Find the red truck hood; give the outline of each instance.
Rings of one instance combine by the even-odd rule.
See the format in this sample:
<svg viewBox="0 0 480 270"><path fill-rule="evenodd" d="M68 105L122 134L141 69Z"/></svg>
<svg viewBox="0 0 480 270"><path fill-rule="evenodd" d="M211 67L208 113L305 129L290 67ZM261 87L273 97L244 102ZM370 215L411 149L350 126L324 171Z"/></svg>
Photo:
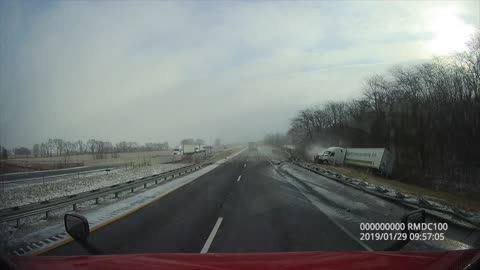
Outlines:
<svg viewBox="0 0 480 270"><path fill-rule="evenodd" d="M172 253L113 255L103 256L35 257L19 256L7 258L19 269L27 269L31 270L38 269L110 269L114 270L133 269L169 269L173 270L194 269L247 269L251 270L262 269L387 269L391 270L400 269L462 269L480 257L480 251L470 250L463 251L435 252L304 252L270 253L202 254L178 254Z"/></svg>

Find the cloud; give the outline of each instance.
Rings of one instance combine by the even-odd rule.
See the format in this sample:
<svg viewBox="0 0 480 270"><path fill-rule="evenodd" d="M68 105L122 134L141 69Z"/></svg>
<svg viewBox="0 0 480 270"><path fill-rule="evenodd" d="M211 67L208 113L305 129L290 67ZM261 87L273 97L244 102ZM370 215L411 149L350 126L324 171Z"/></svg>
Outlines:
<svg viewBox="0 0 480 270"><path fill-rule="evenodd" d="M0 143L12 146L23 144L30 145L54 136L69 139L86 139L90 137L112 140L169 141L173 144L185 137L202 137L208 140L220 137L227 141L260 139L267 132L286 131L289 120L301 108L328 100L342 100L358 96L361 82L367 76L385 71L394 64L429 59L432 55L428 48L434 34L429 13L434 8L449 8L467 25L473 25L478 18L474 11L478 4L473 2L447 3L443 2L411 3L384 3L276 2L126 2L55 1L39 7L34 2L4 3L1 28L2 37L1 60L1 90Z"/></svg>

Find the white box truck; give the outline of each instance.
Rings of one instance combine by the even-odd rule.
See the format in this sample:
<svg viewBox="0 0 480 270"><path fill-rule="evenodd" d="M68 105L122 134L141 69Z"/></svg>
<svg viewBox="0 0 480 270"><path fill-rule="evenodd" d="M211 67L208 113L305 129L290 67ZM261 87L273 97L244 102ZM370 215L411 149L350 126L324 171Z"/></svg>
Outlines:
<svg viewBox="0 0 480 270"><path fill-rule="evenodd" d="M350 165L371 168L378 170L382 175L391 176L393 168L393 155L386 148L353 148L332 147L325 149L325 151L314 156L314 162L323 163L334 165Z"/></svg>
<svg viewBox="0 0 480 270"><path fill-rule="evenodd" d="M192 154L196 152L197 145L191 144L186 144L184 145L183 146L183 154Z"/></svg>

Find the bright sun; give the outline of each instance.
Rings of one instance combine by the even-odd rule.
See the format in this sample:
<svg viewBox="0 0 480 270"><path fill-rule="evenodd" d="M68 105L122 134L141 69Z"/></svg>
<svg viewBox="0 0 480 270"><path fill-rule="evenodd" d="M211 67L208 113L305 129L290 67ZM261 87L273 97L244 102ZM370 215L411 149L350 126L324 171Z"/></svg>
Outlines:
<svg viewBox="0 0 480 270"><path fill-rule="evenodd" d="M443 55L466 50L466 43L474 32L474 27L469 25L451 9L442 8L432 10L429 13L429 23L433 34L433 38L428 45L432 53L439 55Z"/></svg>

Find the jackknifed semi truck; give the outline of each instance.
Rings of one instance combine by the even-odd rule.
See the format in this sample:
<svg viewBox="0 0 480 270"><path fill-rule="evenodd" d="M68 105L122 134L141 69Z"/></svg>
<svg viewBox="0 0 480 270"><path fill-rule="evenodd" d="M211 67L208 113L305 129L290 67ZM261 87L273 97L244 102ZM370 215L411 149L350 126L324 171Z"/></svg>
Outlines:
<svg viewBox="0 0 480 270"><path fill-rule="evenodd" d="M391 176L393 168L393 156L390 151L384 148L351 148L333 147L329 147L321 153L316 154L314 157L314 162L335 165L350 165L371 168L379 171L382 175Z"/></svg>

